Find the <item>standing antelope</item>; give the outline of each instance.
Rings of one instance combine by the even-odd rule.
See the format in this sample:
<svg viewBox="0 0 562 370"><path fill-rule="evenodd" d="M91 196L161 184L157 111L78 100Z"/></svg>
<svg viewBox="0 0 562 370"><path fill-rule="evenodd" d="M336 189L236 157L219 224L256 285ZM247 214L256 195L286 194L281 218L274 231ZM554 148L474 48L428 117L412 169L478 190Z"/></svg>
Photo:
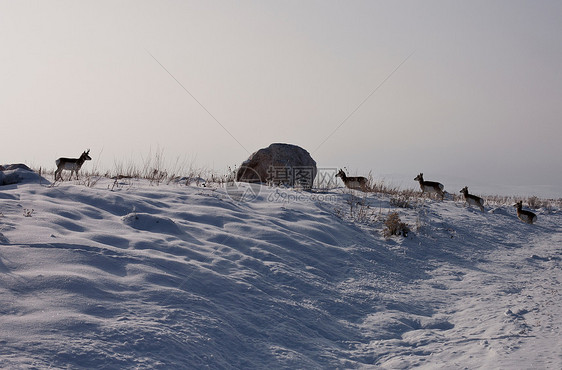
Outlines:
<svg viewBox="0 0 562 370"><path fill-rule="evenodd" d="M424 181L423 177L423 173L420 173L419 175L414 178L414 180L419 182L422 193L426 192L430 195L432 194L430 193L435 193L439 195L443 201L444 197L444 187L441 183L430 181Z"/></svg>
<svg viewBox="0 0 562 370"><path fill-rule="evenodd" d="M469 206L474 205L480 208L481 211L484 212L484 200L481 198L477 196L468 193L468 187L466 186L460 191L464 196L465 200Z"/></svg>
<svg viewBox="0 0 562 370"><path fill-rule="evenodd" d="M366 192L369 190L368 182L367 178L363 177L347 177L345 173L341 168L336 175L336 176L341 178L347 188L359 190Z"/></svg>
<svg viewBox="0 0 562 370"><path fill-rule="evenodd" d="M532 224L537 220L537 216L533 212L525 210L522 210L522 201L520 201L513 205L516 207L517 215L520 220L527 223Z"/></svg>
<svg viewBox="0 0 562 370"><path fill-rule="evenodd" d="M81 156L77 159L73 158L60 158L56 160L57 169L55 172L55 182L59 177L62 181L62 173L61 175L62 170L71 170L70 179L71 179L74 172L76 175L76 179L78 179L78 172L86 160L90 160L92 159L89 155L90 150L88 149L87 151L83 152Z"/></svg>

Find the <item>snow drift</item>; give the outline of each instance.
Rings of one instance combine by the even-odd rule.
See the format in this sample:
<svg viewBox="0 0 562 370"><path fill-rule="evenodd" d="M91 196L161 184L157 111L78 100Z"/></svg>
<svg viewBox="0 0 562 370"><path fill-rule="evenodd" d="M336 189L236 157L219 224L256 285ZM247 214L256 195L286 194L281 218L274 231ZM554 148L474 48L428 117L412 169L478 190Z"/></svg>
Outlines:
<svg viewBox="0 0 562 370"><path fill-rule="evenodd" d="M353 197L349 190L337 189L322 193L303 193L285 189L262 187L250 203L233 200L223 188L170 185L151 186L148 182L129 180L118 185L103 179L93 188L68 182L49 187L32 182L0 190L0 361L4 367L173 368L348 368L369 367L404 368L418 366L435 368L494 367L504 368L559 367L562 361L559 339L562 307L560 294L562 246L561 215L558 209L540 209L537 225L521 224L510 205L482 213L465 207L460 203L419 200L413 207L396 210L413 231L408 236L386 239L381 235L382 219L393 208L387 195L368 194L362 201L372 217L360 223L351 216Z"/></svg>

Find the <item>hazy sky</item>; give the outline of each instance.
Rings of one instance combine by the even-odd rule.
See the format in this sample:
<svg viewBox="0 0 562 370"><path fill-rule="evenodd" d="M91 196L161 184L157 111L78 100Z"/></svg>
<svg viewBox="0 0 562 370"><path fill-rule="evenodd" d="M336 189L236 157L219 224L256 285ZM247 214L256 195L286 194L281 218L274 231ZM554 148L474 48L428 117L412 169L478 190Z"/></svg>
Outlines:
<svg viewBox="0 0 562 370"><path fill-rule="evenodd" d="M241 163L251 152L275 142L295 143L310 151L320 167L346 167L354 174L402 174L413 177L421 171L434 181L461 178L475 192L492 184L549 185L562 190L562 1L99 1L0 1L0 163L24 162L34 166L53 167L58 156L77 156L88 147L99 168L112 168L115 162L134 161L160 149L169 161L178 159L220 171ZM190 96L174 78L198 100Z"/></svg>

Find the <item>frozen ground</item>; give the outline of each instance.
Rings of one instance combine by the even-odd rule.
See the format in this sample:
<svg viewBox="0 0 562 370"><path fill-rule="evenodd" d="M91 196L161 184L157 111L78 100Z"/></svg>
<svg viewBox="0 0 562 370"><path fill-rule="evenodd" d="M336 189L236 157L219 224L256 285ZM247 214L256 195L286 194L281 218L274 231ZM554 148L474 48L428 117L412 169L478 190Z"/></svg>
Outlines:
<svg viewBox="0 0 562 370"><path fill-rule="evenodd" d="M412 200L409 208L393 208L389 196L373 194L356 198L347 190L337 189L321 193L305 193L261 186L256 199L241 199L226 188L161 184L157 186L147 181L102 179L92 187L70 181L51 187L36 181L0 187L0 366L7 368L364 368L493 368L498 369L561 368L562 211L556 208L535 210L539 219L534 226L518 221L513 206L487 206L485 214L454 201ZM412 230L407 237L382 237L383 221L389 211L396 211Z"/></svg>

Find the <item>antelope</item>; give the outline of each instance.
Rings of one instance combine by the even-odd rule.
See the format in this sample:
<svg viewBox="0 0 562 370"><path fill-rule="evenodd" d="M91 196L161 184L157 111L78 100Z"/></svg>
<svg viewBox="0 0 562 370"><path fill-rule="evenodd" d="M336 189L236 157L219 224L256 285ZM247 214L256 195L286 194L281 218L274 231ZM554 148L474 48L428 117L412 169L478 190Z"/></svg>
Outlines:
<svg viewBox="0 0 562 370"><path fill-rule="evenodd" d="M424 181L423 177L423 173L420 173L419 175L414 178L414 180L419 182L422 193L426 192L430 195L432 194L430 193L435 193L439 195L443 201L444 197L444 187L441 183L430 181Z"/></svg>
<svg viewBox="0 0 562 370"><path fill-rule="evenodd" d="M474 205L480 208L481 211L484 212L484 200L478 196L474 195L468 193L468 187L466 186L459 192L463 194L466 202L469 206Z"/></svg>
<svg viewBox="0 0 562 370"><path fill-rule="evenodd" d="M336 176L341 178L347 188L351 189L360 190L366 193L369 189L368 182L367 178L363 177L347 177L345 173L341 168L336 175Z"/></svg>
<svg viewBox="0 0 562 370"><path fill-rule="evenodd" d="M520 220L527 223L532 224L537 220L537 216L533 212L525 210L522 209L522 201L521 201L514 203L514 207L516 207L517 215Z"/></svg>
<svg viewBox="0 0 562 370"><path fill-rule="evenodd" d="M62 181L62 173L61 175L62 170L71 170L70 179L72 179L72 174L75 173L76 175L76 179L78 179L78 172L86 160L90 160L92 159L89 155L90 150L88 149L87 151L83 152L81 156L77 159L73 158L60 158L56 160L57 169L55 172L55 182L59 177Z"/></svg>

